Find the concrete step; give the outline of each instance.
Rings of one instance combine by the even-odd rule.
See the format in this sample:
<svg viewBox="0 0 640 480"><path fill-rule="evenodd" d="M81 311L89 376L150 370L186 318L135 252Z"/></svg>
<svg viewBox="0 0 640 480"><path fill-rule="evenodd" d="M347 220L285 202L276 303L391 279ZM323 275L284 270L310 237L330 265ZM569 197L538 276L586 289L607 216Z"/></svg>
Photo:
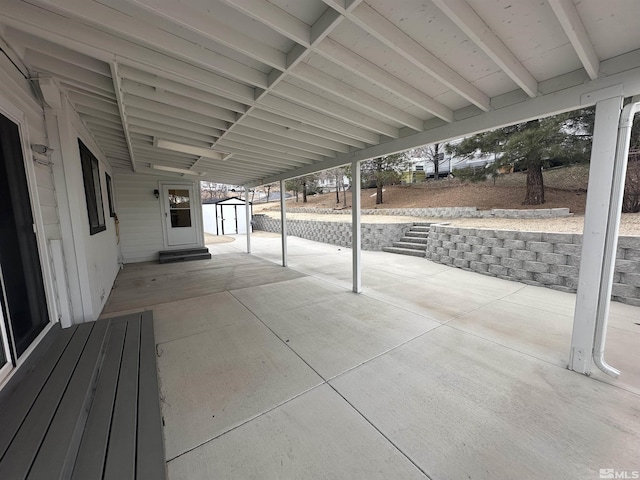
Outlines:
<svg viewBox="0 0 640 480"><path fill-rule="evenodd" d="M418 226L427 227L433 224L433 222L414 222L413 224L414 226Z"/></svg>
<svg viewBox="0 0 640 480"><path fill-rule="evenodd" d="M405 242L399 241L400 242L395 242L393 243L393 247L408 249L420 250L425 251L426 249L426 245L418 243Z"/></svg>
<svg viewBox="0 0 640 480"><path fill-rule="evenodd" d="M393 247L383 247L383 251L391 253L401 254L405 255L421 257L425 257L425 250L419 250L403 248Z"/></svg>
<svg viewBox="0 0 640 480"><path fill-rule="evenodd" d="M405 236L400 239L400 242L404 242L418 244L426 245L428 242L428 238L426 237L421 237Z"/></svg>
<svg viewBox="0 0 640 480"><path fill-rule="evenodd" d="M196 260L210 259L211 255L207 248L194 248L191 249L163 251L159 252L159 263L163 264L166 263L178 262Z"/></svg>
<svg viewBox="0 0 640 480"><path fill-rule="evenodd" d="M420 238L422 238L427 239L429 235L429 232L419 232L411 231L411 230L405 233L405 237Z"/></svg>
<svg viewBox="0 0 640 480"><path fill-rule="evenodd" d="M410 230L413 232L424 232L428 233L430 231L430 227L426 226L416 226L414 225Z"/></svg>

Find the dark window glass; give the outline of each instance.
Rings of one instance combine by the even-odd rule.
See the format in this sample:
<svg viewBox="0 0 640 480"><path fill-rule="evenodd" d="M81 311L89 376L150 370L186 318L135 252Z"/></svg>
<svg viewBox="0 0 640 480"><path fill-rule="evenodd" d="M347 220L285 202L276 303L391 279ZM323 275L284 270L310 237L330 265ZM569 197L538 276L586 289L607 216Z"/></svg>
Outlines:
<svg viewBox="0 0 640 480"><path fill-rule="evenodd" d="M105 173L106 185L107 192L110 217L115 217L116 215L115 206L113 197L112 182L111 178L109 174Z"/></svg>
<svg viewBox="0 0 640 480"><path fill-rule="evenodd" d="M106 229L100 182L99 167L99 163L97 159L84 144L81 140L78 140L79 144L83 175L90 230L91 235L98 233Z"/></svg>
<svg viewBox="0 0 640 480"><path fill-rule="evenodd" d="M187 227L191 227L190 192L188 189L169 189L168 193L169 195L169 199L170 215L172 228Z"/></svg>

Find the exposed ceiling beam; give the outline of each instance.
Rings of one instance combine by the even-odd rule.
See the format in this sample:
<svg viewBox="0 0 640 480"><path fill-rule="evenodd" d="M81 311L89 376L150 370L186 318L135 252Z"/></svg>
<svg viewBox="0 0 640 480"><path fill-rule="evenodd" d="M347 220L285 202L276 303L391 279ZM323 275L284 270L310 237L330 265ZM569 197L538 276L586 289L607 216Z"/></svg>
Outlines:
<svg viewBox="0 0 640 480"><path fill-rule="evenodd" d="M235 130L224 138L246 146L253 146L264 150L265 153L273 152L277 154L294 155L303 159L310 159L319 161L329 156L333 156L333 152L329 155L325 155L312 152L287 145L285 145L251 135L243 134L239 130Z"/></svg>
<svg viewBox="0 0 640 480"><path fill-rule="evenodd" d="M399 129L346 107L342 105L310 92L287 82L281 82L273 91L274 94L291 100L298 104L303 105L309 108L335 118L339 119L367 130L373 131L379 134L389 136L395 138L399 137Z"/></svg>
<svg viewBox="0 0 640 480"><path fill-rule="evenodd" d="M127 118L130 125L133 126L143 127L150 130L171 134L181 135L186 138L206 142L211 142L218 137L211 132L204 134L188 129L178 127L178 125L164 125L164 124L135 117L128 114Z"/></svg>
<svg viewBox="0 0 640 480"><path fill-rule="evenodd" d="M131 141L125 106L123 102L120 81L120 77L118 71L118 63L115 61L110 63L111 73L113 81L113 85L116 97L126 141L127 147L129 151L132 168L135 173L136 170L136 164Z"/></svg>
<svg viewBox="0 0 640 480"><path fill-rule="evenodd" d="M225 22L208 15L203 15L196 9L192 7L188 3L176 2L168 2L161 0L134 0L134 3L148 12L152 13L172 22L177 23L194 32L241 53L253 59L275 68L282 70L286 69L286 54L256 40L228 26ZM145 20L152 22L148 15Z"/></svg>
<svg viewBox="0 0 640 480"><path fill-rule="evenodd" d="M333 149L326 148L301 141L296 140L288 136L280 135L273 132L267 132L247 126L247 122L245 122L236 128L233 133L246 136L253 138L262 140L287 147L296 148L300 150L318 154L327 157L333 156L335 153Z"/></svg>
<svg viewBox="0 0 640 480"><path fill-rule="evenodd" d="M465 0L431 0L435 5L444 13L477 45L530 97L535 97L537 93L537 81L530 73Z"/></svg>
<svg viewBox="0 0 640 480"><path fill-rule="evenodd" d="M346 146L351 146L357 148L363 148L367 143L353 138L344 134L328 130L325 128L287 117L277 110L263 106L252 110L250 118L256 118L273 124L282 126L294 132L298 131L316 136L343 144Z"/></svg>
<svg viewBox="0 0 640 480"><path fill-rule="evenodd" d="M7 30L6 35L11 41L21 45L27 49L34 50L67 63L104 76L110 79L110 69L108 64L104 62L56 44L34 36L10 27Z"/></svg>
<svg viewBox="0 0 640 480"><path fill-rule="evenodd" d="M269 107L277 112L290 118L295 118L302 122L308 123L312 125L339 133L343 135L350 136L356 139L367 143L374 144L379 143L379 135L366 129L355 126L347 122L337 120L333 117L313 111L311 111L307 108L292 102L273 96L269 96L262 99L262 105Z"/></svg>
<svg viewBox="0 0 640 480"><path fill-rule="evenodd" d="M83 68L49 56L38 51L27 49L24 56L24 61L35 70L42 71L44 70L62 78L88 85L108 94L113 94L113 85L110 78Z"/></svg>
<svg viewBox="0 0 640 480"><path fill-rule="evenodd" d="M189 130L200 134L218 137L221 132L221 130L213 128L203 123L196 123L192 121L188 121L181 118L164 115L133 107L128 104L127 109L128 114L131 119L135 118L157 123L162 125L165 127L176 127L185 130Z"/></svg>
<svg viewBox="0 0 640 480"><path fill-rule="evenodd" d="M282 80L311 52L311 48L321 41L345 18L340 15L334 15L330 11L328 15L323 14L314 25L310 27L303 22L276 6L263 0L220 0L234 8L266 25L284 35L293 34L294 39L297 43L290 52L286 53L285 69L274 68L268 76L267 86L256 90L255 102L231 125L218 141L222 139L252 113L257 104L263 104L265 99Z"/></svg>
<svg viewBox="0 0 640 480"><path fill-rule="evenodd" d="M324 157L318 155L311 157L304 157L291 152L284 152L254 144L258 142L249 143L232 140L225 137L219 144L218 148L236 154L258 156L268 163L272 163L284 165L301 165L314 163L316 161L321 161Z"/></svg>
<svg viewBox="0 0 640 480"><path fill-rule="evenodd" d="M338 97L349 102L356 104L388 119L406 126L418 131L423 130L423 121L420 119L386 103L329 75L320 70L313 67L306 63L300 63L291 73L291 75L319 88L329 92Z"/></svg>
<svg viewBox="0 0 640 480"><path fill-rule="evenodd" d="M166 139L175 142L187 145L191 145L205 148L209 148L211 142L197 140L187 137L173 133L162 133L161 136ZM159 136L159 132L156 130L138 126L136 125L130 125L130 132L148 136L154 138Z"/></svg>
<svg viewBox="0 0 640 480"><path fill-rule="evenodd" d="M560 76L540 83L540 91L545 93L533 98L512 99L509 93L493 100L498 104L504 102L503 106L490 111L468 116L453 123L435 126L424 131L361 149L348 154L339 154L334 158L309 166L304 167L271 177L264 178L257 182L248 182L250 186L277 181L309 174L322 170L407 150L418 146L448 141L465 136L506 126L590 106L599 98L594 92L605 91L607 95L636 95L640 95L640 63L634 51L633 56L625 58L623 71L620 71L620 58L614 58L607 62L618 72L603 76L594 81L586 82L583 77Z"/></svg>
<svg viewBox="0 0 640 480"><path fill-rule="evenodd" d="M152 26L142 23L138 20L92 0L85 0L81 2L74 0L31 0L35 3L73 18L77 18L86 23L131 39L154 50L164 52L177 57L185 59L194 64L257 87L265 88L267 84L267 76L261 72L229 58L207 49L199 47L188 41Z"/></svg>
<svg viewBox="0 0 640 480"><path fill-rule="evenodd" d="M308 148L312 148L316 146L334 151L345 152L349 152L349 146L342 143L319 136L300 131L296 131L292 129L273 123L265 121L255 117L256 111L254 111L252 116L245 119L242 124L242 127L249 127L275 136L289 139L301 142L309 146Z"/></svg>
<svg viewBox="0 0 640 480"><path fill-rule="evenodd" d="M203 16L198 11L183 4L166 3L160 0L136 0L136 3L149 12L159 15L208 38L215 40L224 45L281 71L292 65L286 63L286 54L260 43L230 28L223 23L209 17ZM369 110L379 111L395 121L400 118L402 123L419 132L422 128L422 121L371 96L352 87L346 86L337 79L332 79L330 91L352 102L365 99L370 102ZM325 13L312 27L311 37L317 40L322 36L328 34L334 23L339 20L340 14L331 9L327 9ZM314 73L322 74L330 80L331 77L316 70L310 73L308 68L312 68L300 62L296 68L288 68L291 75L311 81L315 80ZM271 81L269 86L273 88L275 82ZM316 80L313 84L317 86L320 82ZM305 71L301 69L308 67Z"/></svg>
<svg viewBox="0 0 640 480"><path fill-rule="evenodd" d="M249 17L262 23L286 37L308 48L311 43L311 27L295 17L273 4L263 0L220 0L220 1L242 12Z"/></svg>
<svg viewBox="0 0 640 480"><path fill-rule="evenodd" d="M593 80L598 78L600 62L596 52L583 24L575 5L572 0L549 0L549 3L572 45L589 76Z"/></svg>
<svg viewBox="0 0 640 480"><path fill-rule="evenodd" d="M137 96L142 98L182 109L188 112L193 112L216 119L224 120L226 122L232 122L236 121L237 115L235 112L198 101L191 98L170 92L162 91L153 87L147 87L125 79L122 83L122 88L125 93Z"/></svg>
<svg viewBox="0 0 640 480"><path fill-rule="evenodd" d="M481 109L487 112L490 108L490 101L489 97L444 63L367 4L362 2L352 13L345 13L348 19L359 26L367 32L417 67L460 95Z"/></svg>
<svg viewBox="0 0 640 480"><path fill-rule="evenodd" d="M50 12L42 8L22 2L10 2L2 6L3 22L9 25L27 32L41 39L45 34L48 40L109 63L113 60L113 55L117 55L119 65L123 67L127 65L136 69L210 92L220 94L241 102L248 100L253 102L255 97L253 88L215 73L168 56L146 47L61 16L52 17Z"/></svg>
<svg viewBox="0 0 640 480"><path fill-rule="evenodd" d="M222 96L211 91L203 89L204 85L201 85L197 88L191 84L181 83L125 65L120 65L120 71L122 78L154 87L158 90L163 90L168 92L172 92L181 96L190 98L194 100L235 112L244 113L248 107L245 103L238 102ZM216 79L214 78L211 83L215 83Z"/></svg>
<svg viewBox="0 0 640 480"><path fill-rule="evenodd" d="M374 83L385 90L400 97L423 110L449 122L453 121L453 114L452 110L420 91L402 81L387 71L353 52L330 38L327 38L313 50L319 55L366 80Z"/></svg>
<svg viewBox="0 0 640 480"><path fill-rule="evenodd" d="M119 115L118 105L116 99L111 100L107 100L103 98L99 98L92 95L81 94L73 91L67 92L68 97L74 105L83 105L113 115Z"/></svg>

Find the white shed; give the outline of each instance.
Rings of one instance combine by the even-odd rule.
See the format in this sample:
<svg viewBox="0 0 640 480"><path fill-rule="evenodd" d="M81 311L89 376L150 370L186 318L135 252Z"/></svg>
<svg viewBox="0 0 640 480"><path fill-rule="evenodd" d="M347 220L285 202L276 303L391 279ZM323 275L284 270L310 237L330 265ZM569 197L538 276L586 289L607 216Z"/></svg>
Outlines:
<svg viewBox="0 0 640 480"><path fill-rule="evenodd" d="M216 200L210 203L203 202L203 224L205 232L214 235L247 234L246 215L246 211L247 205L245 200L237 197L232 198ZM249 201L249 209L252 205Z"/></svg>

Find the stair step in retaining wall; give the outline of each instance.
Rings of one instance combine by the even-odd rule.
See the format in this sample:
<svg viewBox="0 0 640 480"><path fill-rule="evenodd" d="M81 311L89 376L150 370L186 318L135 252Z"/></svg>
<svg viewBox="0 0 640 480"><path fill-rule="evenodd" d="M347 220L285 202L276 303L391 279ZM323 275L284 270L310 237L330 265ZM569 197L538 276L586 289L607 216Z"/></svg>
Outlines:
<svg viewBox="0 0 640 480"><path fill-rule="evenodd" d="M428 242L428 237L417 237L406 235L399 240L399 242L403 242L417 244L421 244L426 250L426 246Z"/></svg>
<svg viewBox="0 0 640 480"><path fill-rule="evenodd" d="M390 247L383 247L384 252L400 254L419 257L425 257L425 250L417 250L408 248Z"/></svg>

